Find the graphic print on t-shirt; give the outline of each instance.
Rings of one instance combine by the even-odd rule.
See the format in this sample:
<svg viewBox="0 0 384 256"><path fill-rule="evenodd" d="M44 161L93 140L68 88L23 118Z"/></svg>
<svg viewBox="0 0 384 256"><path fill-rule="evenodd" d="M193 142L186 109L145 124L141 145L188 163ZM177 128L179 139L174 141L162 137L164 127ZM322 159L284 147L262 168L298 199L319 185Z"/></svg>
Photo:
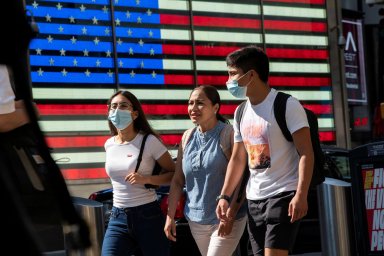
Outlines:
<svg viewBox="0 0 384 256"><path fill-rule="evenodd" d="M245 119L242 125L242 131L243 141L247 150L248 156L248 164L250 168L255 169L262 169L269 168L271 163L268 139L267 133L267 129L268 123L261 117L256 115L252 115L253 118Z"/></svg>

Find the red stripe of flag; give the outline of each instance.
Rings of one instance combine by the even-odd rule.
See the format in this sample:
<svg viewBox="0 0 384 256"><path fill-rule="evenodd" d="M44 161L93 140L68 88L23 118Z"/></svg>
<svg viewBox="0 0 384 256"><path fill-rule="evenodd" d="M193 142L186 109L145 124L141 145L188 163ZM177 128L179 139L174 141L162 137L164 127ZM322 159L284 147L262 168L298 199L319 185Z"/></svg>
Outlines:
<svg viewBox="0 0 384 256"><path fill-rule="evenodd" d="M333 114L333 109L332 105L328 105L312 104L311 105L307 104L303 104L304 106L310 110L312 110L315 114L319 115L324 114Z"/></svg>
<svg viewBox="0 0 384 256"><path fill-rule="evenodd" d="M297 3L315 5L323 5L325 4L325 0L264 0L264 2L269 2L286 3Z"/></svg>
<svg viewBox="0 0 384 256"><path fill-rule="evenodd" d="M193 16L193 18L194 26L215 27L236 28L256 29L260 29L260 20L252 19L233 18L221 17L198 16Z"/></svg>
<svg viewBox="0 0 384 256"><path fill-rule="evenodd" d="M249 29L253 29L257 30L260 29L260 20L255 19L237 18L221 17L199 16L193 16L193 22L194 26L209 27L241 28ZM312 32L325 32L327 28L326 24L323 22L311 22L291 21L287 21L265 20L264 25L266 29L275 30L303 31ZM161 24L166 25L189 25L189 16L183 15L161 14L160 19Z"/></svg>
<svg viewBox="0 0 384 256"><path fill-rule="evenodd" d="M66 148L71 147L75 148L80 147L103 147L105 142L110 136L78 136L74 137L47 137L46 140L49 147L54 148Z"/></svg>
<svg viewBox="0 0 384 256"><path fill-rule="evenodd" d="M81 169L77 168L79 169L61 169L63 175L65 179L69 180L90 179L99 179L108 178L104 168L87 168ZM319 132L321 142L330 142L335 141L335 132L331 131L327 132Z"/></svg>
<svg viewBox="0 0 384 256"><path fill-rule="evenodd" d="M199 56L216 56L225 57L230 53L234 51L239 49L239 47L229 46L197 46L195 47L196 51L196 55ZM226 58L223 58L223 62L224 60Z"/></svg>
<svg viewBox="0 0 384 256"><path fill-rule="evenodd" d="M96 147L104 147L105 141L111 136L107 135L105 136L84 136L62 137L58 136L54 137L47 137L46 140L49 147L58 149L59 148L73 148ZM160 136L165 145L173 146L179 143L181 139L182 134L164 134Z"/></svg>
<svg viewBox="0 0 384 256"><path fill-rule="evenodd" d="M298 49L276 48L268 48L266 51L270 58L289 58L300 59L298 58L307 59L322 59L326 60L329 59L329 50L303 49ZM195 48L197 56L212 56L223 57L223 61L228 54L234 51L239 49L239 47L231 46L196 46ZM174 45L164 44L162 47L162 54L179 55L192 55L192 46L188 45ZM189 82L192 79L189 78Z"/></svg>
<svg viewBox="0 0 384 256"><path fill-rule="evenodd" d="M94 147L103 147L105 142L110 136L89 136L87 137L81 136L77 137L48 137L47 142L50 147L58 149L59 148L73 148ZM180 143L182 134L165 134L160 136L165 145L172 147ZM334 139L334 132L320 132L323 134L321 140L330 141Z"/></svg>
<svg viewBox="0 0 384 256"><path fill-rule="evenodd" d="M192 46L190 45L175 45L163 44L162 47L162 53L165 54L182 55L192 55Z"/></svg>
<svg viewBox="0 0 384 256"><path fill-rule="evenodd" d="M41 115L64 115L62 116L69 115L100 115L107 116L107 106L102 104L101 105L73 104L38 104L38 108ZM146 104L142 104L143 111L149 115L187 115L187 100L185 100L185 104L180 104L176 105L172 104L152 104L154 105ZM225 114L230 114L228 113L222 113Z"/></svg>
<svg viewBox="0 0 384 256"><path fill-rule="evenodd" d="M329 86L331 85L331 81L329 77L295 77L275 76L271 76L269 79L269 84L272 86L300 86L298 87L305 86L311 86L309 87L316 86Z"/></svg>
<svg viewBox="0 0 384 256"><path fill-rule="evenodd" d="M277 48L267 48L266 52L270 59L271 58L284 58L305 59L319 59L328 60L329 58L329 51L327 50L321 50L301 49L297 49Z"/></svg>
<svg viewBox="0 0 384 256"><path fill-rule="evenodd" d="M164 74L164 84L169 85L194 85L194 79L193 75L188 75L170 74Z"/></svg>
<svg viewBox="0 0 384 256"><path fill-rule="evenodd" d="M226 86L226 83L228 79L228 76L222 76L216 75L218 76L212 75L198 75L197 80L198 78L198 83L199 85L203 84L221 86Z"/></svg>
<svg viewBox="0 0 384 256"><path fill-rule="evenodd" d="M234 51L240 48L239 47L229 46L195 46L196 54L196 55L201 56L220 56L224 57L233 51ZM192 55L192 46L190 45L177 45L163 44L162 47L162 54L183 55Z"/></svg>
<svg viewBox="0 0 384 256"><path fill-rule="evenodd" d="M325 142L334 142L336 139L335 132L333 131L326 131L322 132L320 131L319 133L320 141Z"/></svg>
<svg viewBox="0 0 384 256"><path fill-rule="evenodd" d="M37 106L40 114L43 115L106 115L108 111L107 106L107 104L38 104Z"/></svg>
<svg viewBox="0 0 384 256"><path fill-rule="evenodd" d="M61 169L61 171L63 175L66 180L70 180L89 179L99 179L108 178L108 176L104 168L85 168L83 169Z"/></svg>
<svg viewBox="0 0 384 256"><path fill-rule="evenodd" d="M322 22L309 22L293 21L279 20L281 21L273 20L265 20L264 24L265 28L265 29L274 30L298 31L317 32L325 32L327 31L327 27L326 23Z"/></svg>
<svg viewBox="0 0 384 256"><path fill-rule="evenodd" d="M186 15L180 15L164 14L160 14L160 24L167 25L189 25L190 23L190 17Z"/></svg>

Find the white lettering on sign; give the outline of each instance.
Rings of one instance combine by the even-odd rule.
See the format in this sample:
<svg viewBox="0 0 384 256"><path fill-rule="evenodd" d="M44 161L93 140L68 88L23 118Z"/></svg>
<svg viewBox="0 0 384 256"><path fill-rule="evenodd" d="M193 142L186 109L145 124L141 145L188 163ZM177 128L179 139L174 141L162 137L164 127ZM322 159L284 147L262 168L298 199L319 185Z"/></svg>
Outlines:
<svg viewBox="0 0 384 256"><path fill-rule="evenodd" d="M356 56L358 56L354 53L347 53L347 52L343 55L345 56L345 60L351 62L355 62Z"/></svg>
<svg viewBox="0 0 384 256"><path fill-rule="evenodd" d="M382 251L383 249L383 243L384 235L382 230L378 231L372 231L371 247L371 251Z"/></svg>
<svg viewBox="0 0 384 256"><path fill-rule="evenodd" d="M348 51L351 44L352 44L353 51L356 52L357 52L357 50L355 42L353 38L352 32L348 32L347 35L345 50Z"/></svg>
<svg viewBox="0 0 384 256"><path fill-rule="evenodd" d="M359 85L358 84L350 83L345 84L347 85L347 88L354 89L358 89L359 87Z"/></svg>
<svg viewBox="0 0 384 256"><path fill-rule="evenodd" d="M375 199L376 191L375 189L371 190L373 189L369 190L365 190L365 195L366 209L374 209L375 207Z"/></svg>
<svg viewBox="0 0 384 256"><path fill-rule="evenodd" d="M353 79L357 79L358 78L356 73L348 72L346 72L346 78Z"/></svg>
<svg viewBox="0 0 384 256"><path fill-rule="evenodd" d="M383 231L384 227L384 210L374 210L373 215L372 231L373 230L379 230Z"/></svg>
<svg viewBox="0 0 384 256"><path fill-rule="evenodd" d="M373 188L382 188L384 183L383 176L383 168L379 168L374 170L374 177Z"/></svg>
<svg viewBox="0 0 384 256"><path fill-rule="evenodd" d="M377 195L376 206L375 208L379 209L384 208L384 189L381 189L377 190Z"/></svg>

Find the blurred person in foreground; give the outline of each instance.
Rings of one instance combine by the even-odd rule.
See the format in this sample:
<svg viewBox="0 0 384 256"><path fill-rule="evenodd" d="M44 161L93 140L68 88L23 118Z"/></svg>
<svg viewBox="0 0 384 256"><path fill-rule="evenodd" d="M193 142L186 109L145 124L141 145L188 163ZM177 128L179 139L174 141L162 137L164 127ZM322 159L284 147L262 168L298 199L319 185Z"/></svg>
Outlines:
<svg viewBox="0 0 384 256"><path fill-rule="evenodd" d="M183 193L184 185L186 190L186 202L184 210L191 232L202 255L217 256L231 255L235 250L244 231L246 223L246 207L243 198L238 202L236 196L225 198L231 202L230 210L233 218L219 221L215 213L217 197L223 185L228 162L225 151L229 150L229 157L232 151L233 141L233 128L219 112L221 103L219 94L215 87L204 85L196 88L191 92L188 103L188 113L192 122L197 126L184 132L181 145L179 147L175 174L171 184L167 218L164 230L168 238L175 242L177 238L175 220L174 218L177 204ZM224 149L220 146L225 144L221 139L229 141ZM225 138L221 135L228 128L229 132Z"/></svg>
<svg viewBox="0 0 384 256"><path fill-rule="evenodd" d="M168 256L170 252L170 244L163 231L165 219L160 207L155 190L146 188L145 184L161 185L170 183L174 173L175 165L167 149L149 124L138 99L131 93L127 91L117 91L108 101L108 116L110 131L113 136L105 142L106 158L106 171L111 180L113 188L113 206L108 226L105 235L102 247L102 256L136 255L139 250L143 256ZM145 144L141 163L136 173L135 169L143 139L146 134L149 134ZM164 171L159 175L151 175L156 161Z"/></svg>

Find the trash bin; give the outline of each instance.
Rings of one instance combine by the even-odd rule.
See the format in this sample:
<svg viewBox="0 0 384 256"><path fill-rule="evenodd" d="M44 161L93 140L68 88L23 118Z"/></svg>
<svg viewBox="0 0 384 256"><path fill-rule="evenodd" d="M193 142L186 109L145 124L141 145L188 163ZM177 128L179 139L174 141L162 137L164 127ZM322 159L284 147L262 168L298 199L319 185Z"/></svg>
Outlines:
<svg viewBox="0 0 384 256"><path fill-rule="evenodd" d="M74 251L68 252L68 255L73 256L99 256L101 253L101 248L105 230L104 225L104 215L103 204L99 202L92 200L84 198L78 197L72 197L73 204L80 215L85 221L89 226L91 246L87 249L82 251Z"/></svg>
<svg viewBox="0 0 384 256"><path fill-rule="evenodd" d="M355 244L353 221L353 214L351 196L351 183L331 178L326 178L322 185L318 185L318 193L319 217L321 236L321 241L322 255L333 256L346 256L355 255L354 243Z"/></svg>

